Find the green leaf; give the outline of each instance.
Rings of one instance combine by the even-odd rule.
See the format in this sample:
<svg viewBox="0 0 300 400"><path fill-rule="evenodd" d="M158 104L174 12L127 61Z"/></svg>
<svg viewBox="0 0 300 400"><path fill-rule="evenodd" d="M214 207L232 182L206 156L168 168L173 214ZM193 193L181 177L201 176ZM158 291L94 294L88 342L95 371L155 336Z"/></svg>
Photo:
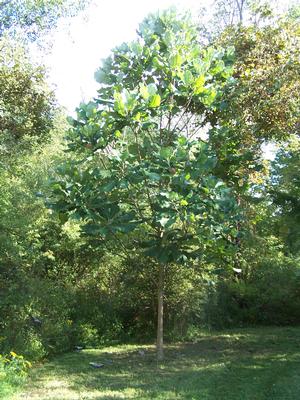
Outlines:
<svg viewBox="0 0 300 400"><path fill-rule="evenodd" d="M186 86L190 86L194 81L193 74L190 72L192 71L186 70L183 75L183 81Z"/></svg>
<svg viewBox="0 0 300 400"><path fill-rule="evenodd" d="M199 94L199 93L203 92L203 90L205 82L205 77L204 75L200 75L195 81L194 86L194 90L195 94Z"/></svg>
<svg viewBox="0 0 300 400"><path fill-rule="evenodd" d="M99 169L101 170L98 170L99 174L101 177L102 178L107 178L111 176L111 171L103 169Z"/></svg>
<svg viewBox="0 0 300 400"><path fill-rule="evenodd" d="M182 62L182 57L177 52L177 54L171 57L170 60L170 64L172 68L176 69L176 68L181 66Z"/></svg>
<svg viewBox="0 0 300 400"><path fill-rule="evenodd" d="M146 171L145 174L151 181L155 181L156 182L160 181L161 177L158 173L152 172L150 172Z"/></svg>
<svg viewBox="0 0 300 400"><path fill-rule="evenodd" d="M171 147L162 147L160 150L160 157L164 159L170 159L171 155L172 157L173 152L173 148Z"/></svg>
<svg viewBox="0 0 300 400"><path fill-rule="evenodd" d="M141 84L140 87L140 93L142 97L144 100L148 100L148 99L150 96L148 89L149 88L145 85Z"/></svg>
<svg viewBox="0 0 300 400"><path fill-rule="evenodd" d="M114 95L114 107L115 111L117 111L120 115L124 116L127 114L124 102L122 96L122 94L118 92L115 92Z"/></svg>
<svg viewBox="0 0 300 400"><path fill-rule="evenodd" d="M141 119L141 114L142 113L138 112L133 116L134 121L138 121L138 123Z"/></svg>
<svg viewBox="0 0 300 400"><path fill-rule="evenodd" d="M132 42L131 44L131 48L133 52L134 52L136 56L140 56L143 52L143 48L139 42Z"/></svg>
<svg viewBox="0 0 300 400"><path fill-rule="evenodd" d="M154 108L156 108L160 106L161 102L161 98L159 94L155 94L155 95L151 97L149 104L149 107Z"/></svg>
<svg viewBox="0 0 300 400"><path fill-rule="evenodd" d="M107 83L107 79L108 79L106 71L101 68L100 68L95 72L94 77L96 81L96 82L101 83Z"/></svg>
<svg viewBox="0 0 300 400"><path fill-rule="evenodd" d="M102 187L103 192L109 192L113 189L115 188L116 184L116 182L114 181L110 181L112 182L109 182L103 186Z"/></svg>
<svg viewBox="0 0 300 400"><path fill-rule="evenodd" d="M68 220L68 214L60 212L59 211L58 217L59 215L59 219L62 224L66 223Z"/></svg>
<svg viewBox="0 0 300 400"><path fill-rule="evenodd" d="M152 84L147 85L148 92L150 96L154 96L157 92L157 87L154 83L150 83Z"/></svg>
<svg viewBox="0 0 300 400"><path fill-rule="evenodd" d="M165 66L164 65L162 61L157 57L154 57L152 63L153 61L153 65L157 68L161 68Z"/></svg>
<svg viewBox="0 0 300 400"><path fill-rule="evenodd" d="M124 224L116 225L113 230L118 232L125 233L129 233L133 231L137 226L137 224L131 223L127 223L129 224Z"/></svg>
<svg viewBox="0 0 300 400"><path fill-rule="evenodd" d="M178 143L183 146L184 145L187 143L187 139L183 136L180 136L178 139Z"/></svg>
<svg viewBox="0 0 300 400"><path fill-rule="evenodd" d="M139 154L139 149L138 144L134 143L129 146L128 147L128 151L131 155L135 155L135 156Z"/></svg>
<svg viewBox="0 0 300 400"><path fill-rule="evenodd" d="M105 218L109 220L113 218L119 213L120 209L118 205L119 204L113 203L107 203L109 204L105 204L102 211L102 214Z"/></svg>
<svg viewBox="0 0 300 400"><path fill-rule="evenodd" d="M108 229L107 228L97 224L90 223L86 225L81 229L87 234L90 235L99 235L97 234L103 235L107 235L108 231Z"/></svg>
<svg viewBox="0 0 300 400"><path fill-rule="evenodd" d="M154 129L158 127L158 126L157 122L153 121L148 121L150 122L146 122L142 124L142 128L145 129L153 128Z"/></svg>
<svg viewBox="0 0 300 400"><path fill-rule="evenodd" d="M216 97L217 93L215 89L213 88L209 90L203 100L202 100L205 105L210 106L212 105Z"/></svg>
<svg viewBox="0 0 300 400"><path fill-rule="evenodd" d="M123 95L125 98L125 106L127 111L129 111L133 110L136 104L136 100L135 95L134 93L130 92L126 89L124 89L123 94Z"/></svg>

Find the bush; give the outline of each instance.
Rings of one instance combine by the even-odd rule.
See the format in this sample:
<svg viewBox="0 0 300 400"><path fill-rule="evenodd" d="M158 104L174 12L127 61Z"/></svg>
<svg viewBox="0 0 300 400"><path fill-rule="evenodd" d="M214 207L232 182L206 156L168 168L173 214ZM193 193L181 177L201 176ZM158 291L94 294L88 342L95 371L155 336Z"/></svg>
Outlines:
<svg viewBox="0 0 300 400"><path fill-rule="evenodd" d="M81 346L94 347L118 341L123 337L123 326L121 322L121 313L117 306L117 300L116 296L112 296L107 293L101 288L96 288L98 287L90 282L85 286L78 289L75 297L76 305L72 317L74 321L74 328L76 340Z"/></svg>
<svg viewBox="0 0 300 400"><path fill-rule="evenodd" d="M74 347L75 335L70 317L73 312L74 302L74 297L72 291L65 286L60 286L56 283L40 279L28 278L22 282L22 287L18 288L16 284L6 293L5 302L2 306L1 314L7 316L2 322L3 338L1 342L1 352L8 352L12 349L15 349L17 353L22 353L31 360L37 360L52 354L67 351Z"/></svg>
<svg viewBox="0 0 300 400"><path fill-rule="evenodd" d="M24 384L27 377L28 371L31 367L31 363L25 359L22 355L19 355L14 352L11 352L7 355L0 355L0 398L3 399L9 398L14 393Z"/></svg>
<svg viewBox="0 0 300 400"><path fill-rule="evenodd" d="M23 383L27 376L29 368L31 368L31 363L25 359L22 355L19 355L12 351L8 355L4 356L0 354L0 371L2 378L11 384L15 385L19 385Z"/></svg>
<svg viewBox="0 0 300 400"><path fill-rule="evenodd" d="M288 257L280 256L275 259L271 258L263 260L253 269L247 278L233 278L220 281L215 290L212 290L209 296L206 311L207 318L214 327L220 328L239 325L294 325L300 323L300 267L298 261Z"/></svg>

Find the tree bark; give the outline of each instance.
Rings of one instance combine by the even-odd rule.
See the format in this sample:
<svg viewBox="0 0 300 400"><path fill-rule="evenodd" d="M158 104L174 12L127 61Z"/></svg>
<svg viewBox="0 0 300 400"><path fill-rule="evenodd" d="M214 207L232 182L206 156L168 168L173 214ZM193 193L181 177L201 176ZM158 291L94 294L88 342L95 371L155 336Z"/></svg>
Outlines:
<svg viewBox="0 0 300 400"><path fill-rule="evenodd" d="M157 331L157 357L158 361L162 361L164 358L163 337L163 306L164 286L164 282L165 266L159 263L158 289L158 310Z"/></svg>

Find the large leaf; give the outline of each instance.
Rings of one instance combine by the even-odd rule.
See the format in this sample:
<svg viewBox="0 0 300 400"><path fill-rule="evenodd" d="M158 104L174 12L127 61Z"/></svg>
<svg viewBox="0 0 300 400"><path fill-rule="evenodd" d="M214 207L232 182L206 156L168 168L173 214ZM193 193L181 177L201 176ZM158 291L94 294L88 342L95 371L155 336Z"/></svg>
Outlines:
<svg viewBox="0 0 300 400"><path fill-rule="evenodd" d="M181 66L183 60L182 59L182 58L179 53L176 54L170 57L170 63L171 67L175 69Z"/></svg>
<svg viewBox="0 0 300 400"><path fill-rule="evenodd" d="M190 86L194 81L194 78L192 73L190 72L192 71L186 70L183 74L183 81L186 86Z"/></svg>
<svg viewBox="0 0 300 400"><path fill-rule="evenodd" d="M151 96L149 104L149 107L154 108L156 108L160 106L161 102L161 98L159 94L154 94L156 95Z"/></svg>
<svg viewBox="0 0 300 400"><path fill-rule="evenodd" d="M205 82L205 76L203 75L201 75L197 78L196 79L194 83L194 90L195 94L199 94L204 91L203 90Z"/></svg>
<svg viewBox="0 0 300 400"><path fill-rule="evenodd" d="M162 147L160 150L160 156L162 159L166 159L166 160L170 159L173 153L173 148L169 146L167 147Z"/></svg>
<svg viewBox="0 0 300 400"><path fill-rule="evenodd" d="M117 111L120 115L125 116L127 113L124 101L121 93L117 92L115 92L114 95L114 107L115 111Z"/></svg>
<svg viewBox="0 0 300 400"><path fill-rule="evenodd" d="M159 182L161 179L161 175L155 172L153 172L145 171L145 173L146 177L152 181L157 182Z"/></svg>

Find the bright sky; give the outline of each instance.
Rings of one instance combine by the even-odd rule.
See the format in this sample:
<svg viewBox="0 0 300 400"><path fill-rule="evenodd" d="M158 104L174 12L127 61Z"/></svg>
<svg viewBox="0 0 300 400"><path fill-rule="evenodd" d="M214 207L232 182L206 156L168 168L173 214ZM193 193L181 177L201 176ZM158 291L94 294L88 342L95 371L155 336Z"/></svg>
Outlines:
<svg viewBox="0 0 300 400"><path fill-rule="evenodd" d="M175 5L179 9L189 9L198 14L200 8L208 4L212 0L95 0L93 4L85 11L85 17L81 15L71 20L69 32L62 28L53 36L53 48L51 54L47 57L46 62L50 69L50 81L56 85L56 92L59 103L67 108L68 112L72 114L81 101L90 99L96 94L97 84L94 80L94 73L101 64L101 60L107 57L111 49L125 41L133 40L136 36L136 30L139 24L149 13Z"/></svg>

